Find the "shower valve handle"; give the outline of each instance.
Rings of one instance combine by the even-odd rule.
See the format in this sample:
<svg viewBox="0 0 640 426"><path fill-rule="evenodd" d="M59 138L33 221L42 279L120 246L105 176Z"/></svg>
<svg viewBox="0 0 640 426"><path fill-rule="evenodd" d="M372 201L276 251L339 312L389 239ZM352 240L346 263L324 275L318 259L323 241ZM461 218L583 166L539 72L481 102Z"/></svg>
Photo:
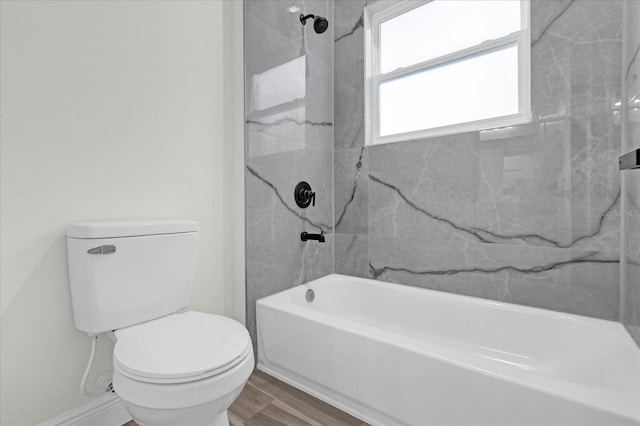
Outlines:
<svg viewBox="0 0 640 426"><path fill-rule="evenodd" d="M310 205L315 206L315 201L316 193L312 191L311 187L307 182L301 181L296 186L294 190L294 198L297 205L301 208L306 208Z"/></svg>
<svg viewBox="0 0 640 426"><path fill-rule="evenodd" d="M312 200L311 201L311 205L314 206L315 206L315 192L314 192L307 190L303 190L301 195L306 199Z"/></svg>

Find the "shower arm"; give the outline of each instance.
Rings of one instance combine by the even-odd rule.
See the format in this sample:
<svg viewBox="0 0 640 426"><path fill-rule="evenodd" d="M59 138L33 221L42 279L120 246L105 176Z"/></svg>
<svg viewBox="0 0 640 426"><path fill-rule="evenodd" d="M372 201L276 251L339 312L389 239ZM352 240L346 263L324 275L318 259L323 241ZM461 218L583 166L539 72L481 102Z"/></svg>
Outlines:
<svg viewBox="0 0 640 426"><path fill-rule="evenodd" d="M300 20L303 25L307 25L306 24L307 19L314 18L315 18L315 15L313 14L303 15L305 14L300 14Z"/></svg>

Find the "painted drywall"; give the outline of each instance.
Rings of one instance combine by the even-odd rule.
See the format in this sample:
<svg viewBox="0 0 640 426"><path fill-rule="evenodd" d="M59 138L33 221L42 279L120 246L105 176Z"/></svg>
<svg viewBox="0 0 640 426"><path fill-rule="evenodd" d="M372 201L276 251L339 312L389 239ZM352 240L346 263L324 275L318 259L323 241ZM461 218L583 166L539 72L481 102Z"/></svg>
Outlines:
<svg viewBox="0 0 640 426"><path fill-rule="evenodd" d="M65 224L72 221L156 218L187 218L199 221L198 259L191 308L243 318L244 279L242 254L243 216L242 183L242 114L236 112L242 109L242 81L226 86L225 77L237 74L242 79L242 57L225 48L225 43L242 44L242 30L223 23L225 14L236 17L242 11L232 2L148 2L2 1L1 6L1 316L1 425L33 425L86 402L78 387L89 353L90 339L75 329L71 311L66 262ZM111 366L111 343L101 338L93 378ZM229 98L234 98L231 110L226 108Z"/></svg>
<svg viewBox="0 0 640 426"><path fill-rule="evenodd" d="M225 295L225 314L245 324L245 191L244 170L245 152L244 133L245 129L244 114L244 60L243 1L225 1L223 8L223 78L224 118L223 129L224 145L225 205L223 221L225 233L224 241L229 245L224 251Z"/></svg>

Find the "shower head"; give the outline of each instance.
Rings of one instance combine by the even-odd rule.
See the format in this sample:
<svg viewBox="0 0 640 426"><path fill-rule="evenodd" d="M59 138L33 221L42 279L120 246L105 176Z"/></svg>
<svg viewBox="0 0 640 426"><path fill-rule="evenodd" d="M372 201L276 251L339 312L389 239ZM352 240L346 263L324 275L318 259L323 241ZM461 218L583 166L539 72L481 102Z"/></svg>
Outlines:
<svg viewBox="0 0 640 426"><path fill-rule="evenodd" d="M306 20L310 18L314 18L314 28L315 32L319 34L325 32L327 29L329 24L327 19L323 17L310 14L305 16L304 14L300 14L300 20L303 25L306 25Z"/></svg>
<svg viewBox="0 0 640 426"><path fill-rule="evenodd" d="M327 29L329 24L327 19L323 17L316 17L314 20L314 30L319 34L325 32Z"/></svg>

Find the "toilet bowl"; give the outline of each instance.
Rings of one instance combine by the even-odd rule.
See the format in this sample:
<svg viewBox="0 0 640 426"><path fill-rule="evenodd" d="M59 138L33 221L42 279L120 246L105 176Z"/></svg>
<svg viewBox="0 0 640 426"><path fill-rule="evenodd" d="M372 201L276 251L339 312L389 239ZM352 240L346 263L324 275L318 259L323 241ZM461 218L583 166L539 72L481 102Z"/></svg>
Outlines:
<svg viewBox="0 0 640 426"><path fill-rule="evenodd" d="M175 314L115 331L113 387L134 419L141 425L228 425L227 409L240 393L254 367L253 351L247 330L240 324L226 317L198 312L190 311L180 314Z"/></svg>
<svg viewBox="0 0 640 426"><path fill-rule="evenodd" d="M229 426L227 410L242 390L254 367L254 358L252 344L246 328L235 320L217 315L187 310L190 299L195 263L197 224L192 221L86 222L68 224L67 229L67 247L73 312L76 328L93 336L107 332L115 336L113 355L113 389L119 395L132 418L140 425L173 426Z"/></svg>

